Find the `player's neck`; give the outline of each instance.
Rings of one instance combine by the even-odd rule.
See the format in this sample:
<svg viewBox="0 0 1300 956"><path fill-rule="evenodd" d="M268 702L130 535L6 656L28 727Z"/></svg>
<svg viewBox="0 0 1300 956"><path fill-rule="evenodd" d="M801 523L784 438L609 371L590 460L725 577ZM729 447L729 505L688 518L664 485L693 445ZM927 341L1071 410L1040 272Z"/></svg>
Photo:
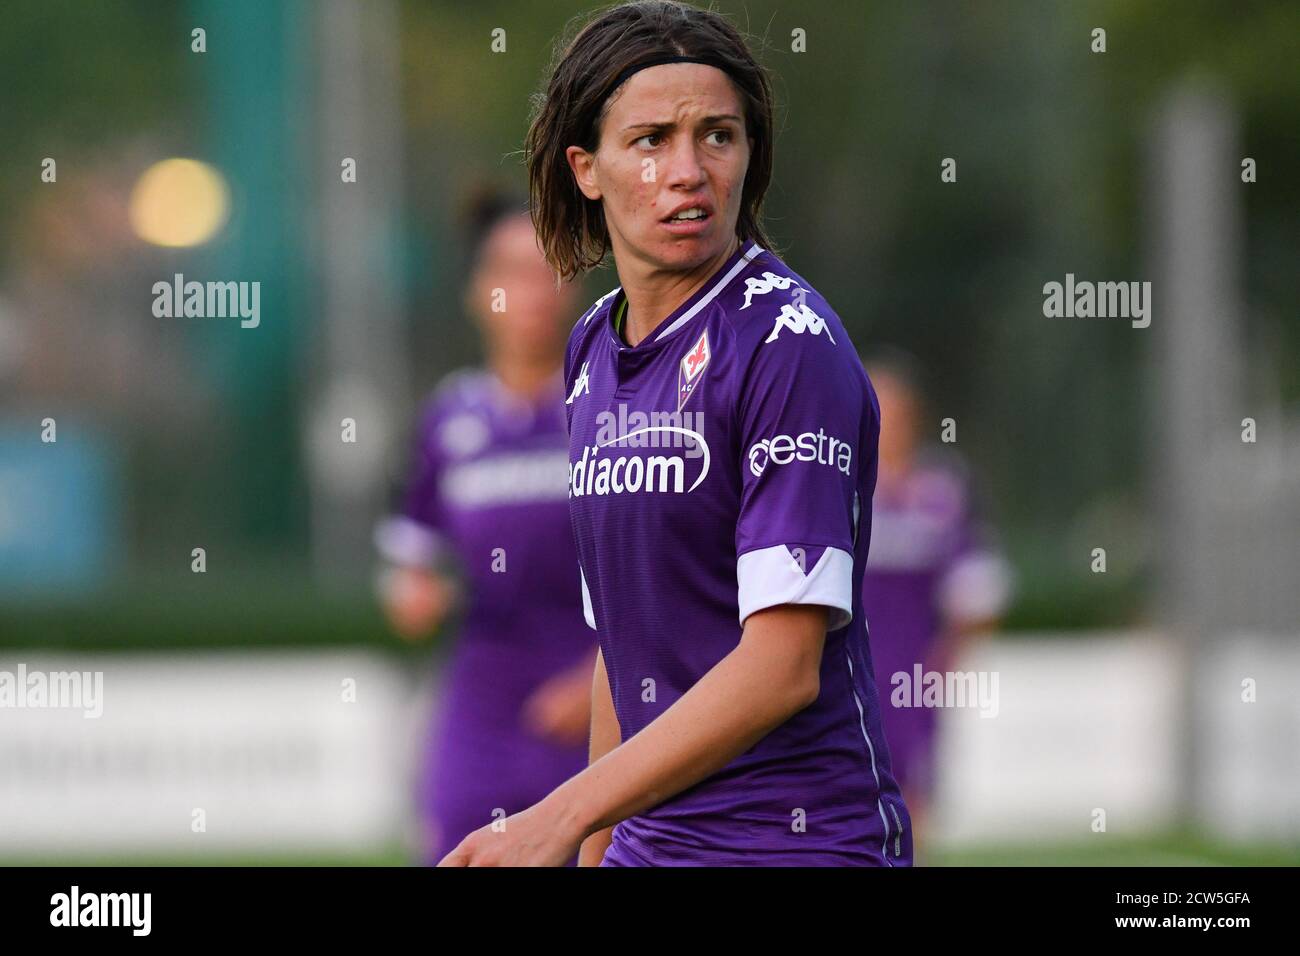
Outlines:
<svg viewBox="0 0 1300 956"><path fill-rule="evenodd" d="M637 267L643 264L634 260L628 275L618 272L627 303L623 326L623 337L630 346L635 346L642 341L661 323L701 288L736 251L741 244L738 238L718 254L688 272L670 272L656 269L642 273Z"/></svg>
<svg viewBox="0 0 1300 956"><path fill-rule="evenodd" d="M557 363L548 358L544 360L535 360L522 357L504 356L491 356L488 362L489 369L508 392L517 397L527 400L536 399L551 383L559 367Z"/></svg>

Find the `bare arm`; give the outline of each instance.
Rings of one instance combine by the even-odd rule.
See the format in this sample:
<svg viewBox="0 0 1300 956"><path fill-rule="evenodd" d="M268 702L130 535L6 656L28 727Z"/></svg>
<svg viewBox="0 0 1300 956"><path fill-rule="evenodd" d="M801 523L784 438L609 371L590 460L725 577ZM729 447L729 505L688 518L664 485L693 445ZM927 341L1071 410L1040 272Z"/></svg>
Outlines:
<svg viewBox="0 0 1300 956"><path fill-rule="evenodd" d="M623 744L614 746L546 798L561 827L571 827L579 839L601 833L620 821L660 803L714 773L816 699L819 693L819 675L828 611L822 606L785 605L756 612L746 620L740 643L664 713ZM609 746L609 717L598 718L593 710L592 756L597 754L596 723L601 725L600 748ZM604 673L603 660L597 674Z"/></svg>
<svg viewBox="0 0 1300 956"><path fill-rule="evenodd" d="M574 747L590 740L593 672L599 648L594 647L576 663L549 677L533 690L523 704L520 717L523 725L536 735L565 747Z"/></svg>
<svg viewBox="0 0 1300 956"><path fill-rule="evenodd" d="M591 688L591 728L589 752L589 764L594 764L621 744L621 733L613 703L612 694L602 654L598 649ZM582 844L579 853L578 866L599 866L612 838L613 823L590 834Z"/></svg>
<svg viewBox="0 0 1300 956"><path fill-rule="evenodd" d="M658 804L718 770L800 710L816 701L828 610L822 606L784 605L753 613L747 618L739 644L664 712L626 742L618 744L539 803L507 819L505 827L485 826L468 835L438 866L562 865L587 840L626 818ZM592 753L619 738L611 736L608 716L593 719ZM588 863L601 845L594 841L586 855Z"/></svg>

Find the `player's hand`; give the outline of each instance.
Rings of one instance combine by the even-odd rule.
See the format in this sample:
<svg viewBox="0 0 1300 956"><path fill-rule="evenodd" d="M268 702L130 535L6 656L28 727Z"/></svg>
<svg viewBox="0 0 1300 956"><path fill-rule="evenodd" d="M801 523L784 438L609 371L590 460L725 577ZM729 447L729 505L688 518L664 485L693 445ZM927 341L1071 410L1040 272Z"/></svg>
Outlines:
<svg viewBox="0 0 1300 956"><path fill-rule="evenodd" d="M530 808L472 832L461 843L439 862L437 866L496 866L501 867L562 866L575 856L584 835L572 822L572 815L561 812L544 800Z"/></svg>
<svg viewBox="0 0 1300 956"><path fill-rule="evenodd" d="M585 660L582 665L559 673L538 686L524 703L520 717L525 727L534 734L562 745L576 745L585 743L589 739L591 715L592 664Z"/></svg>
<svg viewBox="0 0 1300 956"><path fill-rule="evenodd" d="M383 602L385 613L393 629L404 639L414 641L423 638L440 624L450 611L455 602L456 594L454 585L442 575L417 568L398 567L385 574L383 589Z"/></svg>

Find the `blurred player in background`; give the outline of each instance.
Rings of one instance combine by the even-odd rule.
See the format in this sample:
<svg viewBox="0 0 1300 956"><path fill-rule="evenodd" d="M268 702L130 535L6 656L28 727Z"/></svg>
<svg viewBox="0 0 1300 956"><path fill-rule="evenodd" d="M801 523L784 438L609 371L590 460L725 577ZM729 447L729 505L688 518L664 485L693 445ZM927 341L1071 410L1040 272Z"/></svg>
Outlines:
<svg viewBox="0 0 1300 956"><path fill-rule="evenodd" d="M917 827L922 827L934 786L933 752L938 713L934 707L896 706L896 687L912 688L918 664L922 673L950 671L958 667L968 641L975 635L996 629L1007 604L1011 585L1010 568L980 528L965 467L950 447L921 444L930 427L917 362L902 351L885 351L865 362L878 396L882 422L878 479L873 503L872 542L862 590L871 650L893 768ZM894 681L895 674L905 674L907 682Z"/></svg>
<svg viewBox="0 0 1300 956"><path fill-rule="evenodd" d="M567 443L561 365L575 299L570 285L559 289L541 253L524 203L486 192L472 199L467 217L473 257L463 303L483 334L487 367L453 373L433 393L420 416L402 512L381 524L376 536L381 553L392 565L381 578L382 601L392 626L405 638L416 639L441 625L458 603L462 612L458 639L444 674L444 688L430 733L418 798L426 835L424 858L432 864L471 831L531 805L586 765L595 643L584 622L566 494Z"/></svg>

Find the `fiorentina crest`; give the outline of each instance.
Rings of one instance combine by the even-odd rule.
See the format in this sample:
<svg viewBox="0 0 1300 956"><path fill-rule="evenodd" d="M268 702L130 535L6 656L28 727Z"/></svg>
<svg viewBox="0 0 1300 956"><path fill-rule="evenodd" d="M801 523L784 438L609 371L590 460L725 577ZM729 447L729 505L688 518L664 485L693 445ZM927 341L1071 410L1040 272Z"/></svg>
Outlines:
<svg viewBox="0 0 1300 956"><path fill-rule="evenodd" d="M702 374L709 361L710 355L707 328L681 361L679 369L679 395L677 408L679 412L694 392L695 388L702 380Z"/></svg>

